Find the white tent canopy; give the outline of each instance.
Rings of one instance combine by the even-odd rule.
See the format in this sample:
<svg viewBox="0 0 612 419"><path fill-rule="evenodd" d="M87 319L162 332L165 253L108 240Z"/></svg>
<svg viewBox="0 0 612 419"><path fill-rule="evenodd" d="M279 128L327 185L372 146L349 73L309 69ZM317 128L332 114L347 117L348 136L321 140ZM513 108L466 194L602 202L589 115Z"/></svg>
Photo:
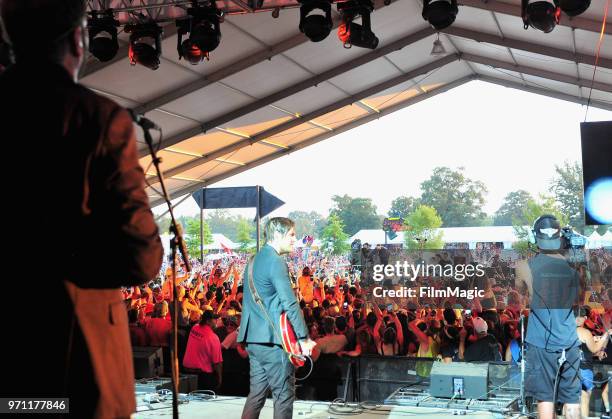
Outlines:
<svg viewBox="0 0 612 419"><path fill-rule="evenodd" d="M429 55L438 34L421 16L423 2L410 0L375 1L372 16L372 29L381 42L375 50L342 47L334 30L323 42L311 43L299 30L299 3L288 0L263 0L264 13L256 13L246 1L230 0L216 3L226 14L221 26L222 38L219 47L210 53L210 60L195 67L178 58L175 18L185 15L185 10L157 0L141 0L150 7L145 12L164 22L161 63L157 71L129 64L127 41L129 35L120 30L121 43L117 57L105 63L90 58L81 78L83 84L127 107L143 113L163 129L160 154L170 196L176 198L326 139L474 80L478 80L582 104L590 100L590 106L612 110L612 16L608 16L595 74L594 67L606 0L593 0L585 13L571 19L562 14L560 24L549 34L522 27L520 0L459 0L459 12L455 22L438 35L447 52L441 56ZM162 203L155 174L149 169L147 192L154 207ZM139 150L142 168L150 168L151 159L140 134ZM102 2L115 10L126 6L122 0ZM134 17L122 11L115 16L124 23ZM341 21L334 5L334 29ZM282 9L276 20L270 14L277 6ZM90 1L90 6L95 7L102 3Z"/></svg>
<svg viewBox="0 0 612 419"><path fill-rule="evenodd" d="M212 233L213 243L204 246L204 250L223 250L225 245L225 247L233 250L239 248L240 245L235 243L228 238L224 235L219 233Z"/></svg>
<svg viewBox="0 0 612 419"><path fill-rule="evenodd" d="M600 235L596 230L588 237L587 243L587 247L593 249L603 247L612 247L612 231L608 230L604 235Z"/></svg>
<svg viewBox="0 0 612 419"><path fill-rule="evenodd" d="M470 249L476 248L476 243L491 243L502 242L505 248L510 248L513 242L519 241L513 226L486 226L484 227L452 227L439 229L443 234L442 240L446 243L467 243ZM348 240L351 242L356 239L360 239L362 244L367 242L372 245L381 244L385 244L385 232L382 230L361 230ZM387 244L402 244L404 240L403 232L398 232L397 237L392 240L387 240Z"/></svg>

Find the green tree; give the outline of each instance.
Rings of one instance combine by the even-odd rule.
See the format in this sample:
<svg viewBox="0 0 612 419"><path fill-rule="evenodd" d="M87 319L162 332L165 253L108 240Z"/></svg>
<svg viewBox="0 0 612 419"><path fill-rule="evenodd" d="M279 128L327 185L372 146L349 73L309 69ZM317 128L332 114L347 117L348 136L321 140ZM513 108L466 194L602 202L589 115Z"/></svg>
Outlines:
<svg viewBox="0 0 612 419"><path fill-rule="evenodd" d="M222 209L209 211L206 212L206 219L211 229L215 233L219 233L224 235L234 242L238 242L238 225L241 217L237 216L231 216L228 210Z"/></svg>
<svg viewBox="0 0 612 419"><path fill-rule="evenodd" d="M565 161L562 166L555 165L555 174L549 186L549 190L559 204L560 211L567 216L571 226L582 232L584 231L585 222L583 210L584 206L583 197L583 173L582 168L577 161L572 163Z"/></svg>
<svg viewBox="0 0 612 419"><path fill-rule="evenodd" d="M168 233L169 231L170 224L171 220L169 216L164 216L164 217L157 219L156 222L159 232L160 235Z"/></svg>
<svg viewBox="0 0 612 419"><path fill-rule="evenodd" d="M568 218L561 210L557 201L552 196L539 195L539 202L532 199L528 202L521 215L521 216L513 218L513 223L514 229L519 240L513 244L513 248L522 254L528 253L529 247L530 231L536 219L542 215L547 214L552 214L557 218L562 226L567 225Z"/></svg>
<svg viewBox="0 0 612 419"><path fill-rule="evenodd" d="M342 220L345 233L351 236L363 229L377 229L381 227L380 219L377 213L376 207L370 198L353 198L347 195L340 196L336 195L332 197L334 205L329 215L336 215Z"/></svg>
<svg viewBox="0 0 612 419"><path fill-rule="evenodd" d="M241 218L238 224L237 229L237 241L240 245L239 250L244 253L252 253L255 248L253 241L253 235L256 229L254 225L245 218Z"/></svg>
<svg viewBox="0 0 612 419"><path fill-rule="evenodd" d="M530 193L524 190L517 190L507 194L502 205L495 213L493 222L495 226L509 226L513 225L513 218L520 221L527 206L529 201L533 201L533 198Z"/></svg>
<svg viewBox="0 0 612 419"><path fill-rule="evenodd" d="M325 226L325 220L322 215L314 211L309 212L301 211L293 211L288 214L288 217L295 222L296 236L298 240L304 237L304 235L312 235L316 237L320 236L322 231Z"/></svg>
<svg viewBox="0 0 612 419"><path fill-rule="evenodd" d="M343 255L348 253L350 249L350 245L347 242L349 236L344 231L343 223L339 216L333 214L327 219L327 224L323 230L321 237L322 249L325 253L337 255Z"/></svg>
<svg viewBox="0 0 612 419"><path fill-rule="evenodd" d="M420 249L423 242L419 243L419 240L427 239L422 249L442 249L444 245L442 232L437 230L442 226L442 219L437 213L436 209L432 207L424 205L420 205L419 207L407 216L404 222L408 229L404 231L404 238L405 246L410 249Z"/></svg>
<svg viewBox="0 0 612 419"><path fill-rule="evenodd" d="M405 219L412 212L418 207L419 203L417 198L406 196L401 196L394 199L391 204L391 207L388 213L388 217L397 217Z"/></svg>
<svg viewBox="0 0 612 419"><path fill-rule="evenodd" d="M437 167L430 178L421 183L422 194L420 199L420 203L434 208L442 219L444 227L473 226L481 225L486 215L482 210L485 200L487 189L481 181L475 181L463 176L464 167L453 170L447 167Z"/></svg>
<svg viewBox="0 0 612 419"><path fill-rule="evenodd" d="M195 258L200 258L200 245L201 241L200 236L200 222L199 215L195 217L180 217L183 220L185 240L190 257ZM204 245L212 244L213 240L209 225L204 221L203 225L204 239ZM204 249L204 254L206 254L208 250Z"/></svg>

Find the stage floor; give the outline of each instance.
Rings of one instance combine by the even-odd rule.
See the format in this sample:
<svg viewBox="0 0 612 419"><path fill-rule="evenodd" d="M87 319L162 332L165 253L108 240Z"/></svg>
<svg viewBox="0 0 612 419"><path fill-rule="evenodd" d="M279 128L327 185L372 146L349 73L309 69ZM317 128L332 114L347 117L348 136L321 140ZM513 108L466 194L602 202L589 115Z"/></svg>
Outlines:
<svg viewBox="0 0 612 419"><path fill-rule="evenodd" d="M241 412L246 399L241 397L225 397L221 396L215 399L203 400L192 400L179 406L179 414L181 418L204 418L204 417L229 419L240 418ZM363 419L399 419L414 416L426 418L449 419L457 419L458 413L450 409L441 409L406 406L368 406L369 408L358 414L350 414L350 418ZM300 419L339 419L348 415L328 411L331 404L327 402L305 401L295 401L293 418ZM145 402L142 398L138 397L138 412L132 416L136 419L147 418L172 417L171 396L165 402L149 403ZM486 419L500 417L489 412L471 411L464 411L470 419ZM260 419L273 419L273 405L272 400L268 399L260 415Z"/></svg>

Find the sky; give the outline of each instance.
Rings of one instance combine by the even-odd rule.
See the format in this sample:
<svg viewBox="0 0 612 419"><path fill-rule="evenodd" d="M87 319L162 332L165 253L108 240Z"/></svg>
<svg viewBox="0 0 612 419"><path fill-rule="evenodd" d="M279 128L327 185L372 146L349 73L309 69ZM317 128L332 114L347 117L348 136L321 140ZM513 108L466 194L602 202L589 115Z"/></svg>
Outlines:
<svg viewBox="0 0 612 419"><path fill-rule="evenodd" d="M502 205L504 197L510 192L523 188L535 196L546 192L554 173L554 166L567 161L580 161L580 123L585 120L586 107L577 104L478 81L473 81L331 138L217 183L210 187L260 185L286 203L270 216L286 216L292 211L315 211L326 217L332 205L332 196L347 194L352 197L371 198L379 214L387 214L393 199L399 196L421 196L420 183L430 177L435 166L465 167L465 175L471 179L482 181L488 189L484 211L491 215ZM199 214L194 200L190 198L175 208L175 216ZM587 121L612 120L612 112L589 107ZM250 217L255 213L254 209L230 211ZM153 209L159 215L166 211L163 205Z"/></svg>

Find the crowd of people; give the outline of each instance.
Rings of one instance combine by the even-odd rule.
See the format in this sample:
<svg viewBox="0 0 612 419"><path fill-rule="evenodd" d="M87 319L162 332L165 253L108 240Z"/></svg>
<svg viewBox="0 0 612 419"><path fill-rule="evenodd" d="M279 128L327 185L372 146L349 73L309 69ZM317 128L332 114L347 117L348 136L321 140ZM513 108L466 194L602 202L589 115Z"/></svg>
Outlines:
<svg viewBox="0 0 612 419"><path fill-rule="evenodd" d="M515 281L514 269L498 254L491 257L487 268L488 278L470 277L460 283L463 288L477 287L484 291L483 296L471 299L430 297L400 298L374 297L372 291L374 284L363 285L359 270L350 264L349 257L324 257L314 253L287 258L290 276L311 337L317 343L312 356L315 370L320 359L327 357L358 357L363 355L419 357L448 362L506 361L515 365L522 359L521 326L525 331L529 316L529 296L525 286ZM236 340L240 324L244 269L247 256L229 257L201 265L195 260L194 274L178 276L179 326L179 354L182 371L199 374L201 388L219 390L223 383L223 354L230 354L246 360L248 353ZM576 266L581 278L581 300L576 309L578 334L583 346L584 360L581 364L584 392L588 395L593 388L593 359L606 361L609 348L607 328L612 318L612 291L611 284L612 254L600 251L592 254L587 261ZM171 327L169 303L172 298L171 271L167 268L162 279L145 286L125 289L125 298L128 305L132 343L136 346L159 346L167 348L170 342ZM455 279L423 277L415 280L414 285L425 284L441 287ZM433 263L453 263L453 258L443 251L432 258ZM431 362L417 363L417 375L427 376L431 368ZM399 289L404 283L391 281L387 287Z"/></svg>

